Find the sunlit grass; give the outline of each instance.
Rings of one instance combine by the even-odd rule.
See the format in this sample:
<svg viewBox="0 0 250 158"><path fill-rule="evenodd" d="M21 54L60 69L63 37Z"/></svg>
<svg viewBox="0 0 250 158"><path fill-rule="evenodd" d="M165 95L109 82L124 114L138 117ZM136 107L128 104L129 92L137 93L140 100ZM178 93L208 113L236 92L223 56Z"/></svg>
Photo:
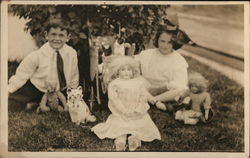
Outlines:
<svg viewBox="0 0 250 158"><path fill-rule="evenodd" d="M194 126L183 125L183 123L174 120L174 116L168 113L160 111L153 107L148 111L151 117L159 129L162 137L162 141L143 142L141 147L138 151L219 151L243 152L244 148L244 89L238 84L206 66L190 58L186 58L190 66L189 71L197 71L203 74L209 80L210 84L208 90L210 93L213 101L212 106L215 112L215 116L212 122L206 125L202 124L198 124ZM24 106L18 104L9 106L9 138L9 151L114 151L113 144L113 140L108 139L100 140L95 134L91 132L90 128L100 122L105 121L110 113L106 105L101 105L103 108L96 106L93 112L97 117L97 122L78 126L72 123L68 113L60 113L36 114L34 110L28 112L24 110ZM9 75L12 75L17 64L12 62L9 66Z"/></svg>

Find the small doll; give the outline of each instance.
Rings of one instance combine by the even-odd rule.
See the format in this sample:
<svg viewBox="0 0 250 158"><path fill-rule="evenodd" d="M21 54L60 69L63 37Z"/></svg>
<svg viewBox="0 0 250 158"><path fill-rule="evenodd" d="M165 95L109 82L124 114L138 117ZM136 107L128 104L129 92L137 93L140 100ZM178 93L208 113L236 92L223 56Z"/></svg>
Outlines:
<svg viewBox="0 0 250 158"><path fill-rule="evenodd" d="M89 121L90 122L94 122L96 121L96 117L93 115L91 115L89 108L85 102L84 103L82 92L82 88L80 85L78 88L74 89L68 88L67 91L67 104L69 108L69 111L72 122L77 123L75 124L80 125L80 123L85 123Z"/></svg>
<svg viewBox="0 0 250 158"><path fill-rule="evenodd" d="M131 49L131 45L129 43L125 43L123 38L120 37L114 42L113 47L114 47L113 50L113 55L118 56L125 56L126 54L126 49Z"/></svg>
<svg viewBox="0 0 250 158"><path fill-rule="evenodd" d="M188 83L189 89L181 94L181 95L176 97L175 100L181 104L189 104L191 101L191 108L192 109L188 110L185 108L181 109L183 110L178 110L175 114L175 119L184 121L184 124L188 124L195 125L199 120L205 123L210 121L213 114L211 110L211 99L209 94L206 90L207 86L208 86L208 82L201 74L197 73L193 73L189 75L189 79Z"/></svg>
<svg viewBox="0 0 250 158"><path fill-rule="evenodd" d="M141 141L151 142L155 139L161 139L158 129L152 120L147 112L150 108L148 102L152 102L153 98L147 91L142 82L138 79L139 73L138 69L140 65L131 57L125 56L121 56L114 59L111 64L112 71L110 71L114 73L114 80L111 81L108 86L108 97L109 99L108 106L111 112L111 113L105 123L100 123L93 127L92 130L100 139L109 138L114 140L116 151L122 151L126 150L128 139L128 147L130 151L134 151L141 146Z"/></svg>
<svg viewBox="0 0 250 158"><path fill-rule="evenodd" d="M56 82L52 82L46 81L45 84L46 88L47 86L47 91L43 96L39 105L39 106L36 111L37 113L42 112L46 112L51 110L53 111L57 111L61 112L69 110L68 109L66 99L64 95L59 91L56 91ZM63 104L61 105L60 106L60 101Z"/></svg>

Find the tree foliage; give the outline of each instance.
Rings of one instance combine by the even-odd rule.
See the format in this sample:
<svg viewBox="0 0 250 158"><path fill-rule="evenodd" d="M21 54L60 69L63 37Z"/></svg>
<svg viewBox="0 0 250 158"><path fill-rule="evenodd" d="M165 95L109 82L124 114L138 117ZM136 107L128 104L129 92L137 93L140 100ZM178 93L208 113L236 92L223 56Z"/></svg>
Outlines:
<svg viewBox="0 0 250 158"><path fill-rule="evenodd" d="M129 43L130 42L135 42L141 45L150 39L151 35L153 35L158 24L162 23L163 19L166 18L167 13L166 12L169 5L11 5L11 9L15 15L29 20L26 25L26 30L30 30L31 35L35 38L38 43L38 46L42 45L45 41L43 34L44 34L45 28L50 20L60 18L68 21L71 29L71 43L73 46L83 39L87 39L90 35L95 36L113 35L121 33L122 36L126 39L130 39ZM135 36L135 39L130 37Z"/></svg>
<svg viewBox="0 0 250 158"><path fill-rule="evenodd" d="M20 5L16 4L14 5L10 5L9 10L11 12L16 16L29 20L26 24L25 31L29 30L37 43L38 48L46 42L44 35L45 29L48 24L51 20L60 19L67 21L71 32L71 38L68 44L75 48L78 53L78 64L80 75L80 85L85 87L91 83L90 74L90 63L89 42L92 37L105 36L116 36L118 35L124 38L129 44L135 43L136 45L135 54L144 48L144 45L148 43L150 39L154 35L159 24L163 23L167 15L167 9L170 5ZM84 96L88 99L88 94Z"/></svg>

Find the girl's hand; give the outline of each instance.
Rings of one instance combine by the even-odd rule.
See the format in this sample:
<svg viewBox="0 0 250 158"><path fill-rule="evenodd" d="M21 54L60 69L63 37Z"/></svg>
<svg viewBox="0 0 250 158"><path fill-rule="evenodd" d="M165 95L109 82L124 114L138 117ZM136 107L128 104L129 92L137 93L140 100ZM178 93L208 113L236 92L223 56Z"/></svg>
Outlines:
<svg viewBox="0 0 250 158"><path fill-rule="evenodd" d="M153 97L152 97L150 98L149 98L148 102L153 105L158 101Z"/></svg>

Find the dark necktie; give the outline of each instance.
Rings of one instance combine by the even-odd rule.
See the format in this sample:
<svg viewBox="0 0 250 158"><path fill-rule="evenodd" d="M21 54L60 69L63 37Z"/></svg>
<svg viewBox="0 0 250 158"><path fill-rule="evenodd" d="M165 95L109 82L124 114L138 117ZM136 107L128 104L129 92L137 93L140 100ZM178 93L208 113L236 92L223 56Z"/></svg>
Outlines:
<svg viewBox="0 0 250 158"><path fill-rule="evenodd" d="M63 68L63 60L58 50L56 51L57 57L57 70L60 87L60 90L64 90L65 87L66 89L66 81Z"/></svg>

